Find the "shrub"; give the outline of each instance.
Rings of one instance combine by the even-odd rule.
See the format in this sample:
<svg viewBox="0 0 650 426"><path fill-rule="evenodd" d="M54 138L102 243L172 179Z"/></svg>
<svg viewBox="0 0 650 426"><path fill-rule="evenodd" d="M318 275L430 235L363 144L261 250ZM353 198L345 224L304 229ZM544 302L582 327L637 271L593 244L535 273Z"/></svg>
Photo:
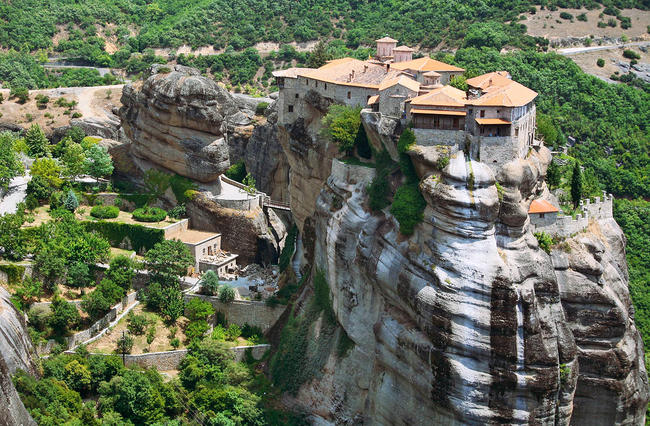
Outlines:
<svg viewBox="0 0 650 426"><path fill-rule="evenodd" d="M168 213L169 217L176 219L180 219L186 216L187 215L186 208L185 204L179 204L172 208Z"/></svg>
<svg viewBox="0 0 650 426"><path fill-rule="evenodd" d="M74 112L71 116L73 118L78 118L82 117L82 113L78 112Z"/></svg>
<svg viewBox="0 0 650 426"><path fill-rule="evenodd" d="M155 207L143 207L133 211L132 216L134 220L142 222L159 222L163 220L167 217L167 213L165 210Z"/></svg>
<svg viewBox="0 0 650 426"><path fill-rule="evenodd" d="M248 324L249 323L246 323L242 326L240 335L245 338L249 338L255 336L262 336L263 332L261 328L257 326L253 326Z"/></svg>
<svg viewBox="0 0 650 426"><path fill-rule="evenodd" d="M406 128L401 134L397 145L399 153L406 153L410 148L412 146L416 143L416 138L414 132L410 129Z"/></svg>
<svg viewBox="0 0 650 426"><path fill-rule="evenodd" d="M140 335L144 334L145 330L149 323L148 319L143 315L136 315L131 311L127 316L127 328L131 334Z"/></svg>
<svg viewBox="0 0 650 426"><path fill-rule="evenodd" d="M225 285L220 288L219 293L219 300L223 303L230 303L235 300L235 291L233 288L228 285Z"/></svg>
<svg viewBox="0 0 650 426"><path fill-rule="evenodd" d="M264 115L264 113L268 107L270 105L266 102L261 102L257 104L255 111L256 115Z"/></svg>
<svg viewBox="0 0 650 426"><path fill-rule="evenodd" d="M447 156L440 156L436 162L436 168L441 171L449 164L450 160L451 159Z"/></svg>
<svg viewBox="0 0 650 426"><path fill-rule="evenodd" d="M405 235L412 235L415 225L421 221L423 217L423 213L426 203L419 191L417 183L402 185L396 192L390 211L398 221L400 225L400 232Z"/></svg>
<svg viewBox="0 0 650 426"><path fill-rule="evenodd" d="M596 63L598 67L604 67L605 63L605 60L603 58L599 58Z"/></svg>
<svg viewBox="0 0 650 426"><path fill-rule="evenodd" d="M13 87L10 92L10 98L17 98L17 102L23 104L29 99L29 92L27 88L23 87Z"/></svg>
<svg viewBox="0 0 650 426"><path fill-rule="evenodd" d="M564 11L560 13L560 18L567 20L571 20L573 19L573 15L567 12Z"/></svg>
<svg viewBox="0 0 650 426"><path fill-rule="evenodd" d="M163 67L158 68L158 73L162 74L166 74L171 73L172 70L168 67L165 66Z"/></svg>
<svg viewBox="0 0 650 426"><path fill-rule="evenodd" d="M126 334L125 334L119 338L116 345L116 352L119 353L126 353L126 354L130 353L133 347L134 342L132 337Z"/></svg>
<svg viewBox="0 0 650 426"><path fill-rule="evenodd" d="M49 102L50 98L47 96L42 94L38 94L35 98L37 102L37 106L39 109L43 109L47 107L47 103Z"/></svg>
<svg viewBox="0 0 650 426"><path fill-rule="evenodd" d="M216 273L212 270L207 270L203 275L200 282L202 289L202 293L208 295L217 295L219 290L220 282L219 284L219 279Z"/></svg>
<svg viewBox="0 0 650 426"><path fill-rule="evenodd" d="M64 200L63 201L63 207L67 210L73 212L78 208L79 204L79 202L75 194L72 190L69 190L66 195Z"/></svg>
<svg viewBox="0 0 650 426"><path fill-rule="evenodd" d="M247 175L245 164L243 160L242 160L230 166L225 173L226 176L231 179L241 183Z"/></svg>
<svg viewBox="0 0 650 426"><path fill-rule="evenodd" d="M187 192L193 190L198 190L198 185L194 182L186 177L175 174L169 180L169 184L176 199L178 203L182 205L184 203L188 200Z"/></svg>
<svg viewBox="0 0 650 426"><path fill-rule="evenodd" d="M185 311L186 317L191 321L206 320L215 313L214 309L211 303L203 300L199 298L193 298L186 304Z"/></svg>
<svg viewBox="0 0 650 426"><path fill-rule="evenodd" d="M293 255L295 248L296 238L297 240L298 229L295 223L288 232L287 237L285 241L285 245L281 253L279 260L279 269L282 273L289 265L291 258Z"/></svg>
<svg viewBox="0 0 650 426"><path fill-rule="evenodd" d="M616 19L612 18L609 18L607 22L607 26L611 27L615 27L617 26L617 22Z"/></svg>
<svg viewBox="0 0 650 426"><path fill-rule="evenodd" d="M641 57L638 53L630 49L625 49L623 53L623 55L625 58L635 60L633 59L639 60Z"/></svg>
<svg viewBox="0 0 650 426"><path fill-rule="evenodd" d="M537 232L533 234L537 238L540 248L542 249L548 254L550 254L551 248L551 246L554 244L550 235L544 232Z"/></svg>
<svg viewBox="0 0 650 426"><path fill-rule="evenodd" d="M154 341L155 337L156 327L155 329L155 324L148 329L146 340L149 345Z"/></svg>
<svg viewBox="0 0 650 426"><path fill-rule="evenodd" d="M89 268L85 263L79 262L75 262L69 266L67 276L67 285L81 288L89 286L90 282L90 272Z"/></svg>
<svg viewBox="0 0 650 426"><path fill-rule="evenodd" d="M98 233L113 246L117 246L128 237L132 247L138 253L152 249L158 243L164 241L164 231L161 229L150 228L140 225L115 222L95 221L87 221L83 223L87 231L94 231Z"/></svg>
<svg viewBox="0 0 650 426"><path fill-rule="evenodd" d="M90 212L90 216L100 219L109 219L118 217L119 213L119 208L115 206L93 206Z"/></svg>
<svg viewBox="0 0 650 426"><path fill-rule="evenodd" d="M228 340L234 341L235 340L239 337L241 336L241 331L240 327L236 324L230 324L230 325L226 331L226 335Z"/></svg>
<svg viewBox="0 0 650 426"><path fill-rule="evenodd" d="M583 14L576 15L578 16L576 17L578 21L587 22L588 20L588 19L585 13L581 13Z"/></svg>
<svg viewBox="0 0 650 426"><path fill-rule="evenodd" d="M208 329L209 328L208 323L204 320L196 320L198 321L193 321L188 324L185 330L185 334L187 338L188 342L198 339L202 338Z"/></svg>
<svg viewBox="0 0 650 426"><path fill-rule="evenodd" d="M174 338L170 340L170 344L174 349L178 349L178 348L180 345L180 341L177 337Z"/></svg>

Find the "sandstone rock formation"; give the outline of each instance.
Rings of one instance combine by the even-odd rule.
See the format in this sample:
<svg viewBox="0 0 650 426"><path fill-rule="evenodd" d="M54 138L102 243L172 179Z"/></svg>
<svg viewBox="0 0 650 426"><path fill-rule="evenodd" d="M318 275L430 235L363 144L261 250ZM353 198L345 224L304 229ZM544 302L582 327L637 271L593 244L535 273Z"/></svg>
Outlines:
<svg viewBox="0 0 650 426"><path fill-rule="evenodd" d="M225 140L226 120L236 122L242 114L232 101L228 91L212 80L202 77L197 69L176 65L171 72L159 72L163 67L154 65L151 70L151 75L143 82L135 82L124 87L122 97L123 106L120 110L123 128L127 137L133 142L132 152L135 156L159 166L200 182L209 182L214 180L229 167L228 147Z"/></svg>
<svg viewBox="0 0 650 426"><path fill-rule="evenodd" d="M268 109L265 117L255 117L255 107L260 102L273 103L272 99L230 94L226 89L211 79L202 76L197 69L177 65L170 71L159 65L154 65L144 82L139 81L124 86L122 98L123 107L119 110L124 137L106 136L110 139L119 139L123 144L118 153L126 152L134 158L116 165L116 172L131 176L133 166L141 172L151 167L167 170L209 185L232 164L244 159L248 171L256 178L258 189L277 199L286 199L285 190L288 170L284 154L277 140L275 121L277 115L272 104Z"/></svg>
<svg viewBox="0 0 650 426"><path fill-rule="evenodd" d="M36 424L23 405L12 383L11 377L19 368L31 374L37 374L37 367L35 361L35 352L29 337L23 315L14 307L10 300L10 295L5 289L0 287L0 425L32 425Z"/></svg>
<svg viewBox="0 0 650 426"><path fill-rule="evenodd" d="M326 357L322 373L303 385L295 397L286 395L286 402L314 414L314 422L381 424L642 424L649 396L641 339L633 323L621 232L613 220L593 223L590 229L565 242L572 250L566 255L560 245L547 255L528 228L528 207L533 198L547 191L543 179L551 154L546 148L532 151L527 158L509 163L495 175L487 166L457 153L443 171L434 170L435 161L419 161L420 189L427 203L423 221L409 238L399 234L397 221L386 211L373 215L367 207L367 173L330 174L334 149L317 135L321 114L316 107L306 117L279 127L280 140L290 163L290 193L294 218L300 227L308 263L326 274L336 319L354 343L354 348L343 357L333 349ZM385 129L390 126L364 118L372 145L395 143Z"/></svg>

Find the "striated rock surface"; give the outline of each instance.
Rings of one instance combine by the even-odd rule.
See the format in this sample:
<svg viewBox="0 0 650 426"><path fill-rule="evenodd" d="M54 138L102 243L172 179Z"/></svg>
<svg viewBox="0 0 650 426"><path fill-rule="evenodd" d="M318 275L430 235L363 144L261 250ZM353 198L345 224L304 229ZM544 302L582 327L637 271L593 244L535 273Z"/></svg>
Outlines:
<svg viewBox="0 0 650 426"><path fill-rule="evenodd" d="M542 180L551 157L547 148L533 150L527 158L508 163L495 176L488 166L457 153L442 172L434 170L434 161L420 161L421 191L427 203L423 221L409 238L399 234L399 225L387 211L371 214L365 189L371 178L356 165L358 172L338 173L338 166L325 170L333 157L332 146L316 137L320 115L316 108L307 117L280 126L280 141L290 162L290 191L293 216L301 228L308 263L325 273L337 321L355 345L345 356L332 349L325 357L321 372L284 401L313 413L313 422L325 424L614 424L642 424L649 395L640 336L633 323L621 231L612 220L593 223L591 228L565 243L573 249L568 255L556 247L551 256L544 252L528 228L528 207L533 198L547 191ZM392 140L375 116L363 118L372 145L389 144ZM321 192L311 204L318 187Z"/></svg>
<svg viewBox="0 0 650 426"><path fill-rule="evenodd" d="M133 143L131 151L135 156L159 166L200 182L208 182L213 181L230 166L228 148L225 137L228 122L235 123L243 121L243 114L238 108L227 91L212 80L202 77L197 69L174 65L172 72L159 72L162 66L153 65L151 71L151 75L143 82L137 82L126 85L123 90L122 101L123 106L119 111L124 132Z"/></svg>
<svg viewBox="0 0 650 426"><path fill-rule="evenodd" d="M4 288L0 287L0 425L32 425L36 424L23 405L10 379L17 369L21 369L31 374L37 374L36 356L28 334L26 325L23 316L11 303L9 294Z"/></svg>

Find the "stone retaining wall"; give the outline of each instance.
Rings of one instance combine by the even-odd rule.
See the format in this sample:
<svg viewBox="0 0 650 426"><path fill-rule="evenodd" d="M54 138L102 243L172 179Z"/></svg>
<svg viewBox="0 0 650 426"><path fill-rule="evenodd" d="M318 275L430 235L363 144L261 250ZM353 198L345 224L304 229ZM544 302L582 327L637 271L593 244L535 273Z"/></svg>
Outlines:
<svg viewBox="0 0 650 426"><path fill-rule="evenodd" d="M347 183L355 184L359 182L363 182L370 183L376 174L376 169L369 167L357 165L348 165L336 159L333 159L331 169L331 177Z"/></svg>
<svg viewBox="0 0 650 426"><path fill-rule="evenodd" d="M271 307L262 302L257 301L237 300L227 304L221 302L218 297L194 294L185 294L185 301L188 302L193 298L199 298L211 303L215 310L225 314L227 323L233 323L242 326L246 324L259 327L265 332L275 324L283 312L285 307L284 305L279 305L275 307Z"/></svg>
<svg viewBox="0 0 650 426"><path fill-rule="evenodd" d="M182 360L188 353L187 349L162 352L155 352L143 354L128 354L124 356L125 366L136 366L144 368L154 368L159 371L177 370ZM259 361L271 347L268 343L254 346L239 346L228 349L234 353L234 358L236 362L241 362L245 356L246 350L250 349L252 357ZM109 356L113 354L93 353L90 355ZM74 354L74 351L64 351L68 354Z"/></svg>
<svg viewBox="0 0 650 426"><path fill-rule="evenodd" d="M111 308L107 314L92 325L87 329L76 333L66 338L64 346L67 350L74 347L89 340L107 328L112 321L129 306L135 302L137 293L136 292L132 292ZM54 339L50 339L44 344L39 345L36 349L38 354L42 355L50 353L51 351L57 343Z"/></svg>
<svg viewBox="0 0 650 426"><path fill-rule="evenodd" d="M542 221L536 220L537 223L531 223L533 232L545 232L551 235L556 235L562 237L569 237L586 229L590 220L605 220L613 218L613 196L610 194L603 193L603 197L595 197L594 203L590 199L580 200L580 207L581 213L574 217L570 216L558 215L555 221L546 220Z"/></svg>

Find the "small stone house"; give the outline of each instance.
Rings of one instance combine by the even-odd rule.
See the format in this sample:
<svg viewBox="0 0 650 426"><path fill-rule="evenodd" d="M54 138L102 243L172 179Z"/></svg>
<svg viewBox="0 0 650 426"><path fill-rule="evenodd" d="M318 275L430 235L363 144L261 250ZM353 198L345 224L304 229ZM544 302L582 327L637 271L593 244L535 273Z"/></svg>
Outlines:
<svg viewBox="0 0 650 426"><path fill-rule="evenodd" d="M528 212L531 225L536 229L552 226L556 223L559 209L546 200L540 199L535 199L530 204Z"/></svg>

